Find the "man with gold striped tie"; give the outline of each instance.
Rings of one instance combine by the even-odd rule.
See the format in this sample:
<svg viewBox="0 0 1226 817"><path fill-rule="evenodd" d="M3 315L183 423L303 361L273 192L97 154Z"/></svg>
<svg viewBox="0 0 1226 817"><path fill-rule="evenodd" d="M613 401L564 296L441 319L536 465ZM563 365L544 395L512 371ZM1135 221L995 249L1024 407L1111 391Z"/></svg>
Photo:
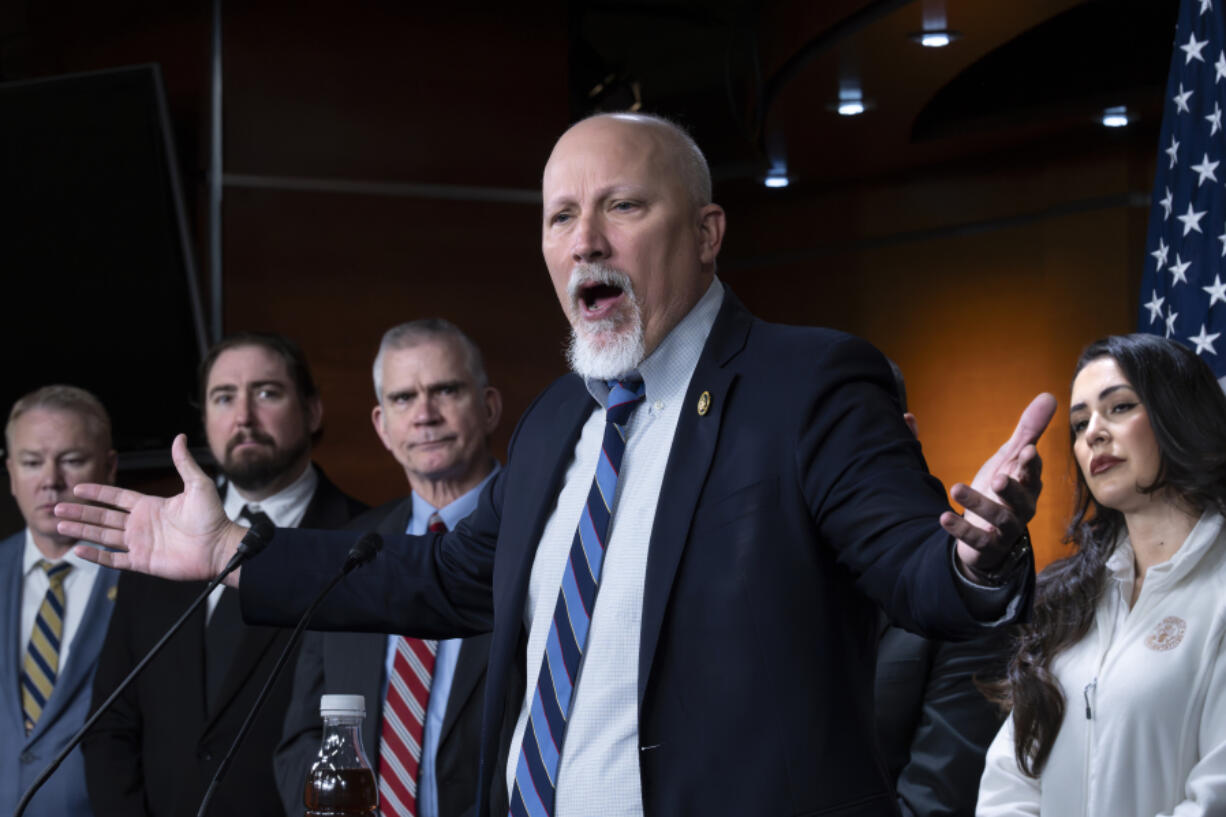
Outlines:
<svg viewBox="0 0 1226 817"><path fill-rule="evenodd" d="M26 788L80 727L88 713L92 678L113 606L117 572L96 565L71 553L76 541L57 533L52 512L55 503L72 496L72 486L82 482L114 482L117 458L111 444L111 425L106 410L94 395L73 386L58 385L41 388L19 399L11 410L5 431L6 461L12 491L27 527L0 543L0 633L15 633L20 644L0 643L0 677L6 679L0 701L0 813L11 813ZM33 817L88 817L92 815L85 786L83 762L79 748L70 755L53 780L36 795L25 813Z"/></svg>

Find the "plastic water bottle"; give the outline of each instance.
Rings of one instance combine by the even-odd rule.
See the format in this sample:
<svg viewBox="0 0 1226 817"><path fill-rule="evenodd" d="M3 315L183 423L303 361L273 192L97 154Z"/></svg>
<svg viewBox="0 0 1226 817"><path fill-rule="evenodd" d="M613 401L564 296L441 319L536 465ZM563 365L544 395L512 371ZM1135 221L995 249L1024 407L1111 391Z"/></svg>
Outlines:
<svg viewBox="0 0 1226 817"><path fill-rule="evenodd" d="M321 696L320 708L324 730L319 752L305 782L304 801L306 817L372 817L378 814L378 795L376 778L363 747L361 731L365 715L365 698L361 695L344 695L332 694Z"/></svg>

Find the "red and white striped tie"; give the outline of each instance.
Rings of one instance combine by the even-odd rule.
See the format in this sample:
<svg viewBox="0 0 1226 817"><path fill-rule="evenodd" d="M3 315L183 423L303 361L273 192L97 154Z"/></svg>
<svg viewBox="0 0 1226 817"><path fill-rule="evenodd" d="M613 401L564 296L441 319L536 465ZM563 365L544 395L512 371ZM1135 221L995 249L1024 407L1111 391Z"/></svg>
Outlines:
<svg viewBox="0 0 1226 817"><path fill-rule="evenodd" d="M379 757L379 796L381 813L385 817L418 817L417 805L418 771L420 766L424 728L438 641L396 636L392 670L383 707ZM431 532L445 531L446 527L437 513L430 517L428 528Z"/></svg>

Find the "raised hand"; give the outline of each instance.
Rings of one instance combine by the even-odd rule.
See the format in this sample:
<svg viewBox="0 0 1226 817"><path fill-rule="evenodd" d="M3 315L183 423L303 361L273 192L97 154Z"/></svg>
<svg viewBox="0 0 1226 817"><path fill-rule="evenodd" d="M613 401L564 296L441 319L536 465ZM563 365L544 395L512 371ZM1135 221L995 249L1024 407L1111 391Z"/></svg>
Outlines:
<svg viewBox="0 0 1226 817"><path fill-rule="evenodd" d="M1034 398L1024 411L1012 436L979 470L970 486L958 482L951 489L951 496L967 510L962 517L949 511L941 515L940 522L944 529L957 538L957 558L972 580L981 579L1001 566L1034 514L1041 487L1041 461L1035 445L1056 411L1056 400L1051 394L1043 393Z"/></svg>
<svg viewBox="0 0 1226 817"><path fill-rule="evenodd" d="M215 486L188 453L185 435L178 435L172 445L172 459L184 485L183 493L167 499L149 496L133 491L100 484L79 484L73 491L82 500L102 503L113 507L61 502L54 509L60 521L56 527L61 534L116 548L110 551L83 545L76 547L76 553L82 557L106 566L138 571L176 580L207 580L219 573L234 552L246 529L226 518Z"/></svg>

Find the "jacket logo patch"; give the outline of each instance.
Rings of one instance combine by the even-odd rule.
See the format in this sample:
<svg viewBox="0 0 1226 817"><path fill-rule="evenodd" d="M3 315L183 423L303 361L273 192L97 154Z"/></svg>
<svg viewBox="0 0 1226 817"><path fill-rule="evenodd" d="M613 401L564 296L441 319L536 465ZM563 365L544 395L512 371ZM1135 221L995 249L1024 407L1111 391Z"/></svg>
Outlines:
<svg viewBox="0 0 1226 817"><path fill-rule="evenodd" d="M1175 616L1168 616L1161 621L1145 641L1146 646L1155 651L1168 651L1179 645L1183 639L1187 626L1184 620Z"/></svg>

